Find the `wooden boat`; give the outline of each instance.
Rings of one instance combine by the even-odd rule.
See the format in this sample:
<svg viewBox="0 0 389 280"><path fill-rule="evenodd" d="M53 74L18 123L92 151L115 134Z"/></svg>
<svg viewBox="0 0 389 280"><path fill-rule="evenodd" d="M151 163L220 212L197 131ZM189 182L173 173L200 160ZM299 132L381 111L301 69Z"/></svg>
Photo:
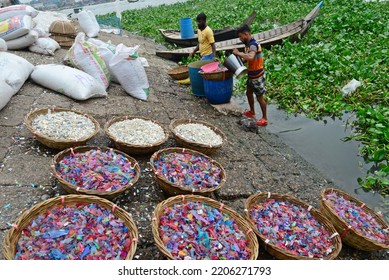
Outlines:
<svg viewBox="0 0 389 280"><path fill-rule="evenodd" d="M301 19L289 24L266 31L258 33L252 35L260 44L262 48L270 49L274 45L282 44L283 40L288 39L292 42L298 42L306 33L312 24L314 20L318 15L323 4L322 0L308 15ZM175 50L161 51L157 51L156 55L166 59L178 62L182 60L182 58L187 57L193 51L195 47L184 48ZM242 50L244 49L244 44L237 38L214 43L217 51L231 51L235 48Z"/></svg>
<svg viewBox="0 0 389 280"><path fill-rule="evenodd" d="M165 39L165 40L178 46L185 47L189 47L196 46L198 42L197 34L192 38L181 38L180 30L171 30L159 29L160 32ZM236 31L238 27L226 27L219 30L214 30L214 37L216 42L232 39L237 37ZM256 11L252 11L254 12L247 18L245 20L242 24L246 24L251 25L256 16Z"/></svg>

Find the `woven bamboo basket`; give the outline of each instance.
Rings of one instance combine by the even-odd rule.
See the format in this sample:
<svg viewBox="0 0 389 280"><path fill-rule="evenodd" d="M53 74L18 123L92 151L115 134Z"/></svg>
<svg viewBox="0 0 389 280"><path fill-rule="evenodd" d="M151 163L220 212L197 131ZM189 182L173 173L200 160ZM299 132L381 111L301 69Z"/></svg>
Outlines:
<svg viewBox="0 0 389 280"><path fill-rule="evenodd" d="M108 199L112 199L118 196L133 186L139 179L141 171L138 162L133 158L122 152L118 150L106 147L88 146L78 146L80 147L70 148L60 152L54 156L51 167L53 175L58 181L64 190L71 194L92 195L102 197ZM86 152L93 149L99 149L104 152L110 150L116 153L124 156L131 164L135 166L136 174L135 178L128 184L117 190L104 192L84 189L70 183L62 178L55 168L58 163L66 156L70 155L72 152L77 153L81 153Z"/></svg>
<svg viewBox="0 0 389 280"><path fill-rule="evenodd" d="M169 148L163 149L158 151L153 154L150 160L150 164L157 182L160 187L165 193L169 195L190 194L206 196L210 196L213 192L221 188L225 184L226 180L226 173L224 169L221 164L205 155L197 151L192 150L183 148ZM221 181L219 185L215 187L201 190L193 191L189 189L173 183L169 181L163 176L157 173L153 163L158 159L161 154L166 153L174 153L172 152L183 153L189 153L196 156L200 155L203 156L212 162L212 163L220 168L222 177Z"/></svg>
<svg viewBox="0 0 389 280"><path fill-rule="evenodd" d="M342 248L342 244L341 239L339 235L334 227L327 218L314 208L306 203L293 197L287 195L283 195L272 193L261 192L252 195L246 200L245 205L245 209L246 217L255 232L259 237L259 242L261 246L273 256L278 259L291 260L311 260L316 258L311 258L303 256L294 255L283 249L278 247L273 244L268 242L266 237L261 234L258 230L255 224L255 221L251 218L250 213L251 210L258 201L262 202L271 199L278 201L288 201L292 204L300 206L307 209L311 214L313 218L320 222L330 235L332 240L332 244L336 248L324 259L328 260L336 258L340 252Z"/></svg>
<svg viewBox="0 0 389 280"><path fill-rule="evenodd" d="M158 150L169 138L169 134L161 125L154 121L150 119L141 117L133 116L124 116L118 117L112 119L105 124L104 131L107 136L112 142L116 148L126 153L135 155L148 154L152 153ZM109 131L109 127L113 124L121 121L128 120L131 119L142 119L147 121L151 121L163 128L165 135L164 139L156 143L147 145L141 145L128 143L117 140Z"/></svg>
<svg viewBox="0 0 389 280"><path fill-rule="evenodd" d="M49 27L49 32L50 34L61 35L66 35L66 37L75 38L76 36L76 29L72 22L67 20L56 20L51 23Z"/></svg>
<svg viewBox="0 0 389 280"><path fill-rule="evenodd" d="M80 203L83 204L96 204L109 210L116 218L120 218L124 223L128 229L132 241L130 249L125 259L125 260L129 260L133 258L137 247L138 231L136 226L130 214L123 209L117 206L108 200L94 196L74 195L65 195L67 196L55 197L47 200L35 205L30 209L24 212L15 223L11 229L7 233L4 240L3 253L6 260L13 260L16 253L16 245L18 242L24 228L28 226L33 220L50 209L62 204L71 205Z"/></svg>
<svg viewBox="0 0 389 280"><path fill-rule="evenodd" d="M200 75L205 79L211 81L223 81L229 79L233 77L234 73L230 71L223 71L207 72L199 71Z"/></svg>
<svg viewBox="0 0 389 280"><path fill-rule="evenodd" d="M321 191L321 211L332 223L341 236L343 242L354 248L364 251L369 251L369 252L381 250L385 249L388 250L389 246L384 244L379 243L366 237L351 227L349 225L345 219L341 218L331 206L325 198L328 193L334 192L338 195L343 196L345 199L355 203L358 206L365 212L372 215L383 228L389 229L389 227L385 220L378 215L361 201L352 196L347 193L338 189L328 188Z"/></svg>
<svg viewBox="0 0 389 280"><path fill-rule="evenodd" d="M49 31L51 38L58 42L58 44L62 47L70 47L73 45L75 37L77 32L75 27L71 21L63 20L57 20L53 22L52 22L49 28Z"/></svg>
<svg viewBox="0 0 389 280"><path fill-rule="evenodd" d="M61 47L70 48L74 43L74 39L72 38L61 35L50 34L52 35L50 37L58 43Z"/></svg>
<svg viewBox="0 0 389 280"><path fill-rule="evenodd" d="M68 148L73 147L84 145L97 134L100 130L100 126L98 122L91 116L87 114L74 110L63 108L58 108L54 107L49 109L45 108L38 109L34 110L27 114L24 120L24 123L27 128L36 138L40 142L44 145L53 149L63 150ZM88 136L78 140L61 140L52 138L45 135L37 132L33 129L32 125L32 121L38 116L47 114L50 109L53 112L72 112L81 115L90 119L94 123L95 127L95 131Z"/></svg>
<svg viewBox="0 0 389 280"><path fill-rule="evenodd" d="M198 120L188 119L175 119L170 123L169 128L173 135L178 145L179 146L195 150L208 155L214 153L222 147L227 142L227 138L223 132L215 126L206 122ZM222 138L222 144L213 146L211 145L207 145L199 143L186 139L179 135L175 132L175 128L180 125L185 124L191 124L189 123L197 124L201 124L211 129L218 135Z"/></svg>
<svg viewBox="0 0 389 280"><path fill-rule="evenodd" d="M176 80L183 80L188 78L189 77L189 73L188 66L182 65L184 66L181 66L175 67L169 70L168 73L170 77Z"/></svg>
<svg viewBox="0 0 389 280"><path fill-rule="evenodd" d="M159 229L160 219L163 214L164 209L178 203L196 202L200 202L205 203L212 207L217 209L221 212L229 215L237 224L240 230L241 230L245 233L246 237L249 242L248 247L251 253L250 260L256 260L258 256L258 252L259 248L258 240L255 234L252 230L249 223L240 215L234 210L215 200L205 197L197 195L179 195L167 199L158 204L155 209L153 214L152 225L152 231L155 243L160 251L170 260L175 260L171 253L167 250L162 241L159 235Z"/></svg>

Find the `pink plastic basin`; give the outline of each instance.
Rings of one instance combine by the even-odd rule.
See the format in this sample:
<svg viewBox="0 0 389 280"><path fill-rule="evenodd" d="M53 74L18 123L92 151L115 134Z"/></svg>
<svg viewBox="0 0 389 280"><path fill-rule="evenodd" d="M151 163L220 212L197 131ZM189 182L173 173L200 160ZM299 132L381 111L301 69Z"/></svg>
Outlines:
<svg viewBox="0 0 389 280"><path fill-rule="evenodd" d="M200 68L203 72L207 73L217 71L219 67L219 62L214 62L204 65Z"/></svg>

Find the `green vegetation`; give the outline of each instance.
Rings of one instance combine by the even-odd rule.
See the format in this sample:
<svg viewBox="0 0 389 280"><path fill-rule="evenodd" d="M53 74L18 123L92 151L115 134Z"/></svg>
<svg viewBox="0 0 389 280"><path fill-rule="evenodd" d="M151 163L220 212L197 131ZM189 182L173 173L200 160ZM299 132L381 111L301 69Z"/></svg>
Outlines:
<svg viewBox="0 0 389 280"><path fill-rule="evenodd" d="M360 178L359 182L364 190L380 192L384 196L389 194L389 149L388 145L389 141L389 77L389 27L389 2L376 2L366 3L362 0L325 0L321 13L310 29L302 42L295 44L286 41L282 46L275 46L269 51L265 51L265 65L267 76L267 97L269 101L277 104L288 112L305 114L309 118L320 119L325 116L340 117L344 113L355 113L356 119L352 124L354 131L346 140L354 139L361 142L360 154L369 162L373 163L373 167L364 178ZM137 10L126 11L123 15L122 25L126 30L152 38L159 42L164 42L158 31L159 28L178 29L179 18L188 17L194 18L201 11L206 12L209 25L214 29L240 24L253 10L257 10L257 16L251 27L254 33L270 29L296 20L303 17L318 4L319 0L290 0L286 1L244 0L231 1L221 0L194 0L184 3ZM342 94L341 88L354 78L363 84L353 93L346 95ZM243 93L243 79L235 89Z"/></svg>
<svg viewBox="0 0 389 280"><path fill-rule="evenodd" d="M361 106L356 110L357 118L353 125L354 125L356 132L347 139L353 139L361 142L363 145L360 149L360 151L366 160L365 161L375 163L370 171L371 175L367 176L365 179L359 178L358 182L367 190L379 190L383 193L389 193L389 168L388 163L389 147L388 143L389 135L389 107L380 105L374 106L366 105L368 106Z"/></svg>
<svg viewBox="0 0 389 280"><path fill-rule="evenodd" d="M232 1L220 0L193 0L187 2L170 5L163 5L156 7L150 7L146 9L136 10L129 10L122 13L122 25L124 29L142 35L153 38L160 43L165 41L157 29L179 29L179 20L185 17L189 17L193 19L193 26L196 31L196 20L197 13L205 12L207 16L207 23L214 29L220 29L226 26L237 26L255 10L258 12L252 27L253 31L257 32L273 28L274 24L281 25L294 21L306 15L319 1L296 1L274 0L270 1L262 0L236 0Z"/></svg>

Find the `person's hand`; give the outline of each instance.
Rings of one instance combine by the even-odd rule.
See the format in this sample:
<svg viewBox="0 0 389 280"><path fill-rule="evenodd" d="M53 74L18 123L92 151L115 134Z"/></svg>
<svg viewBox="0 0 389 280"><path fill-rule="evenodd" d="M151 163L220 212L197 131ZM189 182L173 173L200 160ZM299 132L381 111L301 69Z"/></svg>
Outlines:
<svg viewBox="0 0 389 280"><path fill-rule="evenodd" d="M193 57L194 56L194 52L192 52L194 51L190 52L189 57Z"/></svg>
<svg viewBox="0 0 389 280"><path fill-rule="evenodd" d="M233 48L233 53L234 55L238 55L239 54L239 50L235 48L234 50Z"/></svg>

